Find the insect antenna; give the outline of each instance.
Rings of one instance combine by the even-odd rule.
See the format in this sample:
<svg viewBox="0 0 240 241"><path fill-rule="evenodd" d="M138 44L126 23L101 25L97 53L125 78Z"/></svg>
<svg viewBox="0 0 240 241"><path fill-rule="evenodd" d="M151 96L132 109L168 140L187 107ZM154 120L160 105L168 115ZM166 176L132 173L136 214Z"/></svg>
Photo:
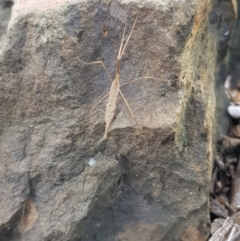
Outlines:
<svg viewBox="0 0 240 241"><path fill-rule="evenodd" d="M139 12L138 10L137 15L136 17L133 25L129 35L123 48L122 52L120 54L119 58L121 61L122 55L123 55L126 48L131 37L133 31L136 24L139 13ZM125 30L124 31L125 33Z"/></svg>

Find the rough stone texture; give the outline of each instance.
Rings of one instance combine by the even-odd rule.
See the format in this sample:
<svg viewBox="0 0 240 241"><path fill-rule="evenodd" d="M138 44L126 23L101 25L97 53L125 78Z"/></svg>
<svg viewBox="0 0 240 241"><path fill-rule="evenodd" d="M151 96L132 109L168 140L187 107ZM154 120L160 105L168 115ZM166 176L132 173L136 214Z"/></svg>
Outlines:
<svg viewBox="0 0 240 241"><path fill-rule="evenodd" d="M84 241L142 240L146 241L171 240L206 240L209 234L208 219L208 196L211 171L212 147L212 135L215 103L213 86L216 61L217 37L220 30L225 31L218 19L222 14L222 6L209 0L161 1L157 0L137 1L72 0L68 1L28 1L18 0L13 9L11 17L0 52L0 131L1 135L0 150L0 240L43 241L67 240ZM125 22L128 34L135 18L138 9L140 9L138 20L134 31L121 63L121 84L144 75L156 77L160 80L139 81L122 87L122 91L130 105L141 129L137 129L132 117L119 95L116 117L110 129L107 140L102 139L105 126L104 120L106 99L90 112L91 108L110 87L110 82L103 68L99 65L85 65L79 62L77 58L87 62L102 60L113 77L118 52ZM88 166L88 161L93 157L98 162L93 166Z"/></svg>

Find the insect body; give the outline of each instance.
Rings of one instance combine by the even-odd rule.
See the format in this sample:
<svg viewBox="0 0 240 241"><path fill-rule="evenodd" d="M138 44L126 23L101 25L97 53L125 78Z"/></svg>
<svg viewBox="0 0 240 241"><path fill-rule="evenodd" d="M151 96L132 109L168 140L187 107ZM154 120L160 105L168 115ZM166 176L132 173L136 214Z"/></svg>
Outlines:
<svg viewBox="0 0 240 241"><path fill-rule="evenodd" d="M127 40L124 46L123 45L123 41L125 33L126 28L126 24L125 26L121 43L117 59L116 68L116 76L114 80L112 81L111 88L110 88L108 101L106 106L106 110L105 121L106 123L104 135L104 139L108 138L107 137L107 134L114 117L116 110L118 95L119 91L120 93L135 121L137 123L134 116L132 111L129 105L123 95L120 89L120 65L122 56L128 43L134 28L137 20L138 14L137 15L131 31Z"/></svg>
<svg viewBox="0 0 240 241"><path fill-rule="evenodd" d="M98 61L87 63L79 59L77 60L84 64L101 64L104 69L106 72L110 80L112 81L111 86L109 92L104 95L93 107L90 111L90 112L100 103L108 96L107 105L106 104L105 122L106 122L104 134L103 139L107 139L108 132L110 127L112 123L116 112L117 104L117 103L119 92L131 115L137 126L138 128L139 126L131 108L123 94L120 88L129 84L143 79L152 79L159 80L159 79L149 76L145 76L132 80L129 82L125 84L121 85L120 82L120 67L121 59L123 55L128 44L136 24L139 12L138 12L131 30L129 35L125 43L123 44L125 34L126 26L126 24L124 28L123 35L120 46L117 59L115 79L113 81L106 67L102 61Z"/></svg>

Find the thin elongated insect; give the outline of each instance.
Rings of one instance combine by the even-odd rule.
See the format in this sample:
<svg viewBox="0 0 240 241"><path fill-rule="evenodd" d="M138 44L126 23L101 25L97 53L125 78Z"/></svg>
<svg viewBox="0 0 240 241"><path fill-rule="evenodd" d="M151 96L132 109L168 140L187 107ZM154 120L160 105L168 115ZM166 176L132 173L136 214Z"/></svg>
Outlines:
<svg viewBox="0 0 240 241"><path fill-rule="evenodd" d="M106 67L102 61L89 62L89 63L85 62L78 58L77 57L78 61L86 65L101 64L104 69L106 72L110 80L112 81L110 89L91 109L90 112L108 96L108 99L106 107L105 120L106 124L104 134L102 138L107 139L108 132L110 127L112 123L116 112L117 104L117 103L119 92L130 113L138 128L140 127L138 124L136 119L130 106L128 102L124 96L120 88L121 86L125 86L131 83L144 79L151 79L160 80L158 79L153 77L147 76L145 76L132 80L126 84L120 85L120 67L121 59L123 55L128 44L136 24L139 13L139 10L138 12L131 30L129 35L124 45L123 41L124 42L126 28L126 24L124 28L123 35L120 46L117 59L116 68L115 78L113 81L110 74Z"/></svg>

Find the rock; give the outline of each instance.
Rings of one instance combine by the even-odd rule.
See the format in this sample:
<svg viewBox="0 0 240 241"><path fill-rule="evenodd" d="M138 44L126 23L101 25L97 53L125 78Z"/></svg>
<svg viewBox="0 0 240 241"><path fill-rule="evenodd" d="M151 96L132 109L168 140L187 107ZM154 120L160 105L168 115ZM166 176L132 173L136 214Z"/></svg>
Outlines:
<svg viewBox="0 0 240 241"><path fill-rule="evenodd" d="M6 18L0 52L0 134L0 177L0 240L6 241L79 240L111 241L116 240L189 240L190 236L197 240L206 240L209 233L209 190L211 170L215 102L214 91L214 77L217 49L216 40L220 35L223 42L227 38L224 34L230 25L224 23L224 13L231 3L211 4L207 0L165 1L105 1L76 0L30 1L17 0L13 6L10 20ZM125 24L128 36L139 9L139 17L121 63L121 85L142 76L151 76L157 78L138 81L120 87L132 111L132 115L120 94L117 103L117 109L106 140L102 139L105 127L104 120L107 98L92 108L109 90L111 83L105 70L100 64L88 65L79 62L103 61L111 76L115 77L116 60ZM88 166L90 158L96 159L96 165ZM216 18L222 18L222 25ZM137 129L133 114L138 124Z"/></svg>
<svg viewBox="0 0 240 241"><path fill-rule="evenodd" d="M225 204L221 204L218 200L219 199L214 199L211 203L211 213L217 216L218 217L227 218L229 215L228 209L223 205Z"/></svg>
<svg viewBox="0 0 240 241"><path fill-rule="evenodd" d="M240 126L238 125L234 126L233 126L230 131L230 135L234 136L232 137L236 137L240 138Z"/></svg>

